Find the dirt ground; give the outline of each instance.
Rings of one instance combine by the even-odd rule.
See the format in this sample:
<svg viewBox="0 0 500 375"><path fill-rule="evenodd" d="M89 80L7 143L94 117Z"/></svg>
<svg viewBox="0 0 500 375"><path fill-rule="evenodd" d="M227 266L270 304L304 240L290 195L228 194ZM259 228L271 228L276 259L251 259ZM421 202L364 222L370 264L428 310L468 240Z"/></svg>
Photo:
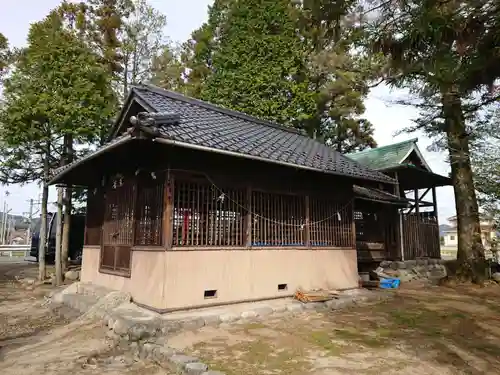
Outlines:
<svg viewBox="0 0 500 375"><path fill-rule="evenodd" d="M217 327L205 327L199 330L181 333L169 339L169 345L198 357L210 365L211 369L223 371L228 375L278 374L347 375L425 375L500 374L500 287L495 284L484 288L468 287L423 287L411 284L395 292L394 298L384 303L360 305L342 311L317 313L309 312L290 317L274 317L263 322L251 321ZM75 318L69 320L51 311L44 297L50 286L27 290L11 280L14 274L34 271L28 265L0 264L0 371L1 375L82 374L173 375L172 371L163 369L151 363L134 359L132 353L114 348L105 337L105 330L101 326L82 322Z"/></svg>
<svg viewBox="0 0 500 375"><path fill-rule="evenodd" d="M161 368L149 362L134 360L132 353L113 347L110 341L106 340L104 327L95 324L83 323L76 318L68 320L56 311L51 311L45 297L51 286L39 287L32 291L25 289L13 280L13 276L21 273L36 274L35 266L23 264L0 264L0 374L5 375L37 375L48 374L52 375L63 374L81 375L102 374L116 375L125 374L171 375L175 373Z"/></svg>
<svg viewBox="0 0 500 375"><path fill-rule="evenodd" d="M394 299L387 302L354 307L340 312L310 313L285 318L276 318L263 322L249 322L221 328L205 327L195 332L180 334L170 340L170 345L202 358L214 368L225 372L230 375L271 374L297 375L302 374L325 375L357 374L414 375L500 374L500 287L495 284L484 288L462 287L455 289L443 287L418 287L404 288L397 291Z"/></svg>

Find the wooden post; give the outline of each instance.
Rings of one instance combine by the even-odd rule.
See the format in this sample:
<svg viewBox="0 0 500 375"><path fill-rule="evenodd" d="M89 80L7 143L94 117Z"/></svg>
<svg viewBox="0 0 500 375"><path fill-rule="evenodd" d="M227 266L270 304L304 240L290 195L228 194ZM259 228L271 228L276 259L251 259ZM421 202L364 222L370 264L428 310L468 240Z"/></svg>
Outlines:
<svg viewBox="0 0 500 375"><path fill-rule="evenodd" d="M396 257L404 261L404 242L402 220L403 213L403 209L396 209L396 218L397 222L395 223L396 229L396 239L397 247L396 251L397 251ZM404 191L402 195L401 192L398 178L398 174L399 173L395 172L395 178L397 182L395 186L395 194L399 197L405 196Z"/></svg>
<svg viewBox="0 0 500 375"><path fill-rule="evenodd" d="M414 193L416 218L416 222L417 228L416 227L417 239L416 243L417 247L417 253L416 251L417 256L422 254L421 244L420 237L421 233L420 228L420 209L419 204L420 206L418 191L418 189L414 189Z"/></svg>
<svg viewBox="0 0 500 375"><path fill-rule="evenodd" d="M248 186L246 190L246 198L245 203L246 213L245 224L246 222L245 229L245 243L247 248L251 248L252 246L252 207L251 203L252 199L252 190L250 186Z"/></svg>
<svg viewBox="0 0 500 375"><path fill-rule="evenodd" d="M395 185L395 195L399 197L401 196L400 193L400 188L398 178L398 174L399 173L395 172L395 178L397 182Z"/></svg>
<svg viewBox="0 0 500 375"><path fill-rule="evenodd" d="M309 195L305 195L305 220L304 237L305 245L306 247L310 247L310 200Z"/></svg>
<svg viewBox="0 0 500 375"><path fill-rule="evenodd" d="M164 246L168 250L172 249L173 233L173 217L174 209L173 205L174 195L174 179L169 170L165 178L164 193L164 200L163 223Z"/></svg>
<svg viewBox="0 0 500 375"><path fill-rule="evenodd" d="M439 251L438 255L437 253L439 260L441 257L441 252L440 248L441 246L441 242L439 230L439 222L438 215L437 202L436 191L436 187L432 187L432 191L433 203L434 214L436 222L438 241L438 246L437 248Z"/></svg>
<svg viewBox="0 0 500 375"><path fill-rule="evenodd" d="M352 206L352 220L351 224L352 238L352 244L353 248L357 250L357 240L356 233L355 214L355 203L353 203ZM355 202L355 201L356 200L352 201Z"/></svg>

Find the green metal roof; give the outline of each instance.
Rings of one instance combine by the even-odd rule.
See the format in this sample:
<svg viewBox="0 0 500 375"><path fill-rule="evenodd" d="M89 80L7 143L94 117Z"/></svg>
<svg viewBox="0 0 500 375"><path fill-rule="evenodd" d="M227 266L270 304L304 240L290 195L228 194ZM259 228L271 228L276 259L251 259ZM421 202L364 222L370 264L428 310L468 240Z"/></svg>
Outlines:
<svg viewBox="0 0 500 375"><path fill-rule="evenodd" d="M348 154L346 156L364 166L377 170L384 170L396 167L402 165L413 151L415 151L421 160L423 165L430 171L430 170L425 161L416 144L419 138L415 138L406 141L379 147L354 153Z"/></svg>

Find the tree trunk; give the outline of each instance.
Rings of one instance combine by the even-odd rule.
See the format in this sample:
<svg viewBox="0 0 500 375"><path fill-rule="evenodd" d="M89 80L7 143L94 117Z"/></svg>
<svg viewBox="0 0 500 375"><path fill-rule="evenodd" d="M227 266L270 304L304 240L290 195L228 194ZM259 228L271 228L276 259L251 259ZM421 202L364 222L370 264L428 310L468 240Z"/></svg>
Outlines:
<svg viewBox="0 0 500 375"><path fill-rule="evenodd" d="M480 283L485 279L486 265L483 246L481 241L480 230L479 212L474 185L473 176L470 159L469 142L461 101L458 95L452 91L443 94L442 100L446 134L451 167L451 174L454 191L457 216L458 248L457 258L459 263L459 268L457 276L463 280L469 280Z"/></svg>
<svg viewBox="0 0 500 375"><path fill-rule="evenodd" d="M71 226L72 197L72 190L71 186L67 186L65 190L63 202L64 202L64 215L62 236L61 255L62 261L61 263L63 272L67 270L68 266L69 248L69 241ZM68 164L73 161L73 136L69 134L64 136L65 158L65 163Z"/></svg>
<svg viewBox="0 0 500 375"><path fill-rule="evenodd" d="M61 254L63 217L62 216L63 211L62 207L63 203L63 188L58 186L57 191L57 202L56 225L56 231L55 254L55 269L56 285L58 286L62 284L63 280L61 258Z"/></svg>
<svg viewBox="0 0 500 375"><path fill-rule="evenodd" d="M68 269L69 247L69 241L71 226L72 199L72 187L66 187L63 200L64 206L64 212L63 219L64 217L63 226L62 236L61 255L62 261L61 263L63 272Z"/></svg>
<svg viewBox="0 0 500 375"><path fill-rule="evenodd" d="M48 185L49 177L49 165L50 147L50 143L51 142L47 141L46 149L44 157L43 187L42 193L41 214L41 222L39 238L38 260L39 264L39 270L38 279L42 282L45 278L46 274L45 253L47 242L47 213L48 195L49 189Z"/></svg>

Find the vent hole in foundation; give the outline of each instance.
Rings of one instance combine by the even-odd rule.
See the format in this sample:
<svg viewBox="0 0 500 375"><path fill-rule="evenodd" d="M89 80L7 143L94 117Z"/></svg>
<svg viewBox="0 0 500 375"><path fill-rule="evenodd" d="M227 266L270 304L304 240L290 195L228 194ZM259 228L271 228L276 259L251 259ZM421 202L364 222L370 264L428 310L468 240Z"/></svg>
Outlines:
<svg viewBox="0 0 500 375"><path fill-rule="evenodd" d="M278 291L284 291L288 290L288 288L287 284L278 284Z"/></svg>
<svg viewBox="0 0 500 375"><path fill-rule="evenodd" d="M217 298L217 290L205 290L204 293L204 298L206 299L213 298Z"/></svg>

